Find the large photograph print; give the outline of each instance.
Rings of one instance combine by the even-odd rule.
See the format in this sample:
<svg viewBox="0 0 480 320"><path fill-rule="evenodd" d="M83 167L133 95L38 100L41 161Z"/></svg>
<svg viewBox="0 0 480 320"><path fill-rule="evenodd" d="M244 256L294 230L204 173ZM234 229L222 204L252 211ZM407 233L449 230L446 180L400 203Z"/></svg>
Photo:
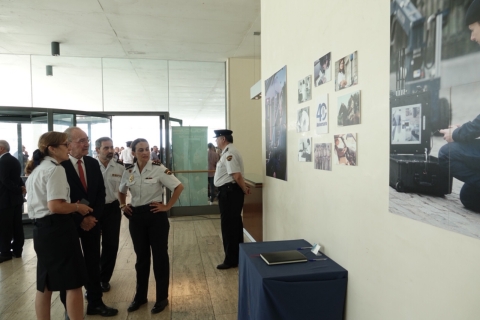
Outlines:
<svg viewBox="0 0 480 320"><path fill-rule="evenodd" d="M267 176L287 181L287 149L286 145L287 131L287 99L286 92L287 88L286 79L286 66L285 66L265 81L265 126L266 166L266 174Z"/></svg>
<svg viewBox="0 0 480 320"><path fill-rule="evenodd" d="M479 35L472 34L476 41L470 41L471 33L464 16L472 1L444 1L430 0L406 2L402 0L393 0L391 4L390 93L389 118L386 122L390 133L390 145L389 208L390 212L468 236L480 238L480 138L480 74L478 67L480 60Z"/></svg>

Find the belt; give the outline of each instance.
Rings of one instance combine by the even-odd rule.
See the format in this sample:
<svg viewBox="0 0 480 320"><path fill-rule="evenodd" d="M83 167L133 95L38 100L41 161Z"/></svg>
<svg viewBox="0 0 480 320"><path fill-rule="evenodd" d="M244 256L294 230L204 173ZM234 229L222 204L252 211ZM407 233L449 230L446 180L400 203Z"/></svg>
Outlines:
<svg viewBox="0 0 480 320"><path fill-rule="evenodd" d="M233 182L231 183L227 183L217 188L221 191L227 190L230 189L237 189L241 190L240 186L237 183Z"/></svg>
<svg viewBox="0 0 480 320"><path fill-rule="evenodd" d="M133 207L132 205L132 212L133 214L148 213L146 212L150 213L152 208L149 203L145 205ZM161 201L160 203L162 203Z"/></svg>

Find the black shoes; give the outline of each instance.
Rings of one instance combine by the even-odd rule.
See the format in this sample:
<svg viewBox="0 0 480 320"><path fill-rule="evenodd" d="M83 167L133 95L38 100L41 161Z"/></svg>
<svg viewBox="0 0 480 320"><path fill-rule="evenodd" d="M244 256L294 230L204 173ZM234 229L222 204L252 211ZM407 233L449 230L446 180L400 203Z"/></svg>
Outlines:
<svg viewBox="0 0 480 320"><path fill-rule="evenodd" d="M90 307L90 305L87 306L87 315L99 315L105 317L109 317L114 316L118 314L118 310L107 306L103 304L96 307Z"/></svg>
<svg viewBox="0 0 480 320"><path fill-rule="evenodd" d="M223 270L226 269L234 268L238 266L239 265L231 265L224 263L217 265L217 269Z"/></svg>
<svg viewBox="0 0 480 320"><path fill-rule="evenodd" d="M140 306L147 303L149 301L146 299L144 300L139 300L141 301L134 300L130 305L127 310L128 312L132 312L138 310Z"/></svg>
<svg viewBox="0 0 480 320"><path fill-rule="evenodd" d="M12 258L12 256L0 256L0 263L4 262L5 261L11 260Z"/></svg>
<svg viewBox="0 0 480 320"><path fill-rule="evenodd" d="M111 287L109 283L110 282L100 282L100 287L101 285L102 292L106 292L110 291Z"/></svg>
<svg viewBox="0 0 480 320"><path fill-rule="evenodd" d="M160 312L164 310L168 304L168 299L165 299L159 302L156 302L154 306L151 311L152 314L155 314Z"/></svg>

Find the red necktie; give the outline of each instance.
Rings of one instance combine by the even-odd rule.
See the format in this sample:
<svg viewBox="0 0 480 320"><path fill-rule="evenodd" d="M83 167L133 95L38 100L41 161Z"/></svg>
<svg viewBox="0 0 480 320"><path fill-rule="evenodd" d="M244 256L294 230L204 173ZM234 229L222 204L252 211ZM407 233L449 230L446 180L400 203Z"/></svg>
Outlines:
<svg viewBox="0 0 480 320"><path fill-rule="evenodd" d="M77 162L79 175L81 182L85 190L86 192L87 190L87 183L86 183L84 171L82 165L82 160L78 160Z"/></svg>

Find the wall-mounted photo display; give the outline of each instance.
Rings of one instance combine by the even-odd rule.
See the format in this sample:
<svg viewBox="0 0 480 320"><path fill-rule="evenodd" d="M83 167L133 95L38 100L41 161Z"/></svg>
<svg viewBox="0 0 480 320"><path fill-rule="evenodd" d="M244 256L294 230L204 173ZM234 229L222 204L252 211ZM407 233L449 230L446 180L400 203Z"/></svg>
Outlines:
<svg viewBox="0 0 480 320"><path fill-rule="evenodd" d="M361 101L360 90L346 95L339 96L337 100L337 126L347 126L359 124L361 123Z"/></svg>
<svg viewBox="0 0 480 320"><path fill-rule="evenodd" d="M310 122L309 107L305 107L298 110L296 128L297 126L297 132L305 132L310 131Z"/></svg>
<svg viewBox="0 0 480 320"><path fill-rule="evenodd" d="M358 85L358 54L356 50L355 52L339 60L335 64L335 89L336 91L344 89L354 85Z"/></svg>
<svg viewBox="0 0 480 320"><path fill-rule="evenodd" d="M332 171L332 143L315 143L314 146L314 168L320 170Z"/></svg>
<svg viewBox="0 0 480 320"><path fill-rule="evenodd" d="M266 174L267 176L287 181L287 92L286 66L285 66L265 81L265 139L266 153L265 157L266 161Z"/></svg>
<svg viewBox="0 0 480 320"><path fill-rule="evenodd" d="M316 125L315 130L317 134L323 134L328 133L328 94L325 94L318 97L317 100L316 121Z"/></svg>
<svg viewBox="0 0 480 320"><path fill-rule="evenodd" d="M312 155L311 157L312 151L312 138L310 137L301 137L300 139L299 137L298 148L298 160L301 162L312 162Z"/></svg>
<svg viewBox="0 0 480 320"><path fill-rule="evenodd" d="M335 155L334 160L334 164L341 165L353 166L357 166L357 133L347 133L345 134L340 134L334 135L334 151Z"/></svg>
<svg viewBox="0 0 480 320"><path fill-rule="evenodd" d="M314 81L315 87L319 86L331 80L331 70L330 66L331 58L331 52L330 52L325 55L317 60L314 61Z"/></svg>
<svg viewBox="0 0 480 320"><path fill-rule="evenodd" d="M298 82L298 103L300 103L311 100L312 77L312 76L310 75L299 81Z"/></svg>

